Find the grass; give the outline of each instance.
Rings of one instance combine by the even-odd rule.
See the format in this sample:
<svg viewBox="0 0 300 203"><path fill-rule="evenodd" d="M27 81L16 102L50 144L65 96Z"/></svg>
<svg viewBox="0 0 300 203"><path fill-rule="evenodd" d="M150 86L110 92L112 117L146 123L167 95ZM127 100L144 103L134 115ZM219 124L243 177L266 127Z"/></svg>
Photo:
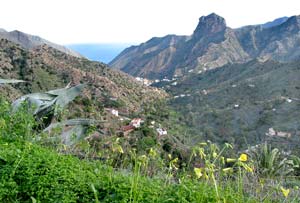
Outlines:
<svg viewBox="0 0 300 203"><path fill-rule="evenodd" d="M63 155L49 149L28 142L22 143L15 142L9 143L1 141L0 157L1 157L0 183L1 187L0 192L0 198L1 202L30 202L33 198L38 202L96 202L96 198L100 202L217 202L217 197L211 184L193 179L184 179L179 183L174 182L167 184L161 179L149 178L140 174L139 165L136 166L133 173L124 173L104 165L98 161L91 161L81 160L75 157ZM225 199L231 202L256 202L250 198L241 197L230 187L220 188L220 199Z"/></svg>
<svg viewBox="0 0 300 203"><path fill-rule="evenodd" d="M136 154L134 149L127 149L131 154L130 159L126 160L128 164L120 163L123 168L111 166L108 161L81 159L73 155L60 154L55 147L38 144L35 140L36 133L32 116L28 115L24 109L14 114L10 114L10 104L1 100L0 105L0 202L103 202L155 203L214 202L298 202L298 189L293 189L292 186L286 187L283 182L275 179L261 183L255 173L247 172L253 166L250 160L244 155L225 162L225 152L232 146L226 145L221 150L214 143L201 143L192 150L191 159L194 163L185 167L179 165L179 158L171 155L163 159L154 149L143 155ZM124 153L118 145L114 145L117 150L109 152L119 157ZM225 167L229 168L230 173L225 172ZM196 166L197 163L204 163L204 165ZM156 164L157 168L151 168ZM155 173L148 173L155 170Z"/></svg>

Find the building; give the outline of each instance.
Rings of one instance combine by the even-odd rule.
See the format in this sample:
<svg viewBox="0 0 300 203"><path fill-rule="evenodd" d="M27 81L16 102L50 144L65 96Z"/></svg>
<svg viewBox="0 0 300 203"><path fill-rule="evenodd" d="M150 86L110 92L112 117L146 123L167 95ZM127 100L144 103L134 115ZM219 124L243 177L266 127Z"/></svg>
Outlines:
<svg viewBox="0 0 300 203"><path fill-rule="evenodd" d="M123 126L121 129L125 136L127 135L135 129L132 125L125 125L127 126Z"/></svg>
<svg viewBox="0 0 300 203"><path fill-rule="evenodd" d="M163 128L157 128L156 130L159 136L166 135L167 135L167 131Z"/></svg>
<svg viewBox="0 0 300 203"><path fill-rule="evenodd" d="M144 122L141 118L135 118L131 120L130 125L131 125L136 128L138 128L142 125L140 124Z"/></svg>

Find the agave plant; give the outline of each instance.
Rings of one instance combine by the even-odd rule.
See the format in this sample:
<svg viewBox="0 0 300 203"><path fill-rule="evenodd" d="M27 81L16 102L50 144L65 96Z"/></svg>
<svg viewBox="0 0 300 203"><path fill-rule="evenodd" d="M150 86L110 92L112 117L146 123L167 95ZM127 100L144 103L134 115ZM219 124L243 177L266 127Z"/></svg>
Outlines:
<svg viewBox="0 0 300 203"><path fill-rule="evenodd" d="M61 122L50 124L47 128L42 131L50 134L52 130L54 130L58 128L62 130L60 137L61 140L64 145L70 146L74 144L80 140L83 139L86 134L88 129L91 125L95 125L101 122L96 120L90 119L81 118L79 119L72 119Z"/></svg>
<svg viewBox="0 0 300 203"><path fill-rule="evenodd" d="M22 80L10 79L1 79L0 77L0 84L16 83L26 82Z"/></svg>
<svg viewBox="0 0 300 203"><path fill-rule="evenodd" d="M44 128L49 126L54 117L56 116L60 109L62 109L77 96L81 93L82 89L86 86L84 84L80 84L71 88L68 84L65 88L60 89L52 90L45 93L34 93L25 95L13 102L12 107L12 111L15 112L25 103L26 103L31 111L31 113L35 116L37 121L41 121Z"/></svg>
<svg viewBox="0 0 300 203"><path fill-rule="evenodd" d="M290 160L283 156L279 149L275 148L272 149L272 147L266 143L259 145L255 148L250 150L249 153L253 160L257 170L256 171L260 176L267 177L280 177L288 175L292 173L293 171L293 164L292 160Z"/></svg>
<svg viewBox="0 0 300 203"><path fill-rule="evenodd" d="M58 138L61 143L67 146L71 146L74 145L85 137L90 126L93 125L98 124L100 121L89 119L79 118L81 119L73 119L60 122L53 123L59 111L64 108L80 94L85 86L84 84L79 84L71 88L69 83L65 88L51 90L47 92L43 93L33 93L25 95L21 97L12 103L12 113L14 113L26 105L28 112L32 114L39 123L38 129L45 133L51 133L55 129L60 128L62 133L56 133L54 138ZM0 79L0 84L13 83L26 82L21 80L7 79ZM48 137L47 140L52 138ZM42 137L37 137L38 139Z"/></svg>

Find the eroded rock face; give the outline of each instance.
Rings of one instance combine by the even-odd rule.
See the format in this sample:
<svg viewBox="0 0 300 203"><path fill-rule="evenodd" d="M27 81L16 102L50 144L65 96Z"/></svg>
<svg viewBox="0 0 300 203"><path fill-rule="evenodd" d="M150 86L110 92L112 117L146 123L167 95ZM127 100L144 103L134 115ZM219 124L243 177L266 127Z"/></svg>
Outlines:
<svg viewBox="0 0 300 203"><path fill-rule="evenodd" d="M294 16L284 20L279 23L274 23L270 26L259 25L255 26L248 26L236 29L232 29L226 26L225 19L213 13L209 15L201 17L195 30L191 36L182 36L170 35L160 38L154 38L138 46L131 47L125 50L109 64L114 68L119 69L132 75L153 79L172 78L175 74L182 75L188 74L190 69L195 69L195 72L216 68L227 64L247 62L256 58L260 58L266 60L271 59L281 61L292 61L300 58L300 16Z"/></svg>
<svg viewBox="0 0 300 203"><path fill-rule="evenodd" d="M212 13L211 15L205 16L200 17L199 22L193 34L193 37L197 38L206 37L220 32L224 32L226 28L226 24L225 19L219 16L214 13Z"/></svg>

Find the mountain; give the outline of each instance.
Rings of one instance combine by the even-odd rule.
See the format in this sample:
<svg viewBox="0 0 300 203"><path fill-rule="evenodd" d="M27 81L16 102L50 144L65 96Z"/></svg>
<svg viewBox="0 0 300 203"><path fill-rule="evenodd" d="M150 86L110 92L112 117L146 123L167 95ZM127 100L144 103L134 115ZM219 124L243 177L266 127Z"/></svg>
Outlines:
<svg viewBox="0 0 300 203"><path fill-rule="evenodd" d="M170 35L159 38L154 38L138 46L133 46L126 49L108 64L114 68L121 70L135 76L140 76L153 79L171 78L175 75L184 75L190 72L198 72L216 68L227 64L242 63L258 58L267 59L272 59L280 61L288 61L300 59L300 48L299 43L300 37L299 33L300 29L300 16L293 16L284 21L284 18L265 25L247 26L236 29L233 29L226 26L225 19L213 13L209 15L201 17L196 28L191 36L182 36Z"/></svg>
<svg viewBox="0 0 300 203"><path fill-rule="evenodd" d="M174 97L170 101L170 105L182 115L179 119L193 130L192 135L194 143L208 139L214 142L222 143L227 142L238 146L239 149L265 142L266 141L287 150L297 150L300 143L300 124L299 120L300 112L300 61L285 63L277 62L273 60L264 61L255 59L242 64L228 64L222 67L204 72L200 74L190 74L172 81L168 82L163 81L155 85L163 88Z"/></svg>
<svg viewBox="0 0 300 203"><path fill-rule="evenodd" d="M285 21L289 18L287 17L280 17L282 18L278 18L272 21L262 24L263 29L264 28L268 28L272 27L277 26L285 22L287 22Z"/></svg>
<svg viewBox="0 0 300 203"><path fill-rule="evenodd" d="M48 90L65 87L70 81L72 85L84 83L88 86L81 101L87 104L77 110L84 112L88 104L94 104L94 107L99 110L106 105L113 105L117 108L126 112L133 112L139 110L143 104L162 99L167 95L163 92L155 88L146 87L139 83L132 77L124 73L108 68L105 64L97 62L93 62L86 59L72 56L47 45L38 46L31 49L30 51L13 42L6 39L0 39L0 78L8 78L21 79L27 81L25 84L19 84L11 86L8 85L1 87L1 95L13 99L23 94L34 92L44 92Z"/></svg>
<svg viewBox="0 0 300 203"><path fill-rule="evenodd" d="M56 49L67 54L77 57L81 58L82 56L78 53L72 50L65 47L51 42L40 37L28 34L22 32L17 30L9 32L8 32L3 29L1 29L0 32L0 39L6 39L22 46L24 49L31 50L35 48L44 44L48 45L48 46Z"/></svg>
<svg viewBox="0 0 300 203"><path fill-rule="evenodd" d="M83 56L91 60L107 63L108 63L120 53L127 47L130 45L128 44L100 44L102 43L96 44L73 44L67 45L65 46L79 53Z"/></svg>

